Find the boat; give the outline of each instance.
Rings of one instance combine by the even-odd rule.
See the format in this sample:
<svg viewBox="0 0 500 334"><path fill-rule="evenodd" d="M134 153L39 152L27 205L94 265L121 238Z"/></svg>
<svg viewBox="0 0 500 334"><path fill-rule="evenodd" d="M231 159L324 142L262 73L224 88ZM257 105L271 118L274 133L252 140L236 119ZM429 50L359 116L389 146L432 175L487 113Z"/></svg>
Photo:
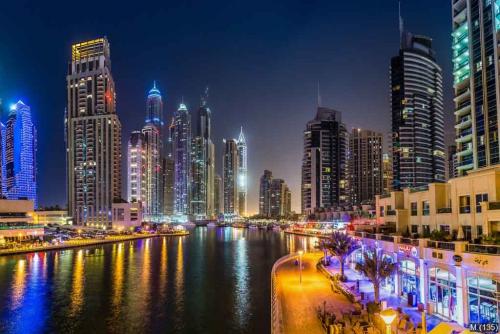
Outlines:
<svg viewBox="0 0 500 334"><path fill-rule="evenodd" d="M258 229L258 226L254 224L251 224L249 227L249 229Z"/></svg>
<svg viewBox="0 0 500 334"><path fill-rule="evenodd" d="M205 226L211 227L215 227L218 225L214 222L211 222L209 223Z"/></svg>

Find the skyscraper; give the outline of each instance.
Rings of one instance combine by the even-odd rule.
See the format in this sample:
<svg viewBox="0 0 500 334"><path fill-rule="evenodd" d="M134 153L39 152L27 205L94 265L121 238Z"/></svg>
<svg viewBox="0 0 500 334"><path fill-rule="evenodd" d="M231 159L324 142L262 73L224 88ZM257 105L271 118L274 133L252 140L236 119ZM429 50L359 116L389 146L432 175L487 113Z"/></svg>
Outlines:
<svg viewBox="0 0 500 334"><path fill-rule="evenodd" d="M133 131L128 142L127 161L128 181L127 190L127 202L145 202L146 196L146 146L144 136L141 131Z"/></svg>
<svg viewBox="0 0 500 334"><path fill-rule="evenodd" d="M260 179L259 196L259 216L270 217L271 215L271 185L273 177L272 172L268 170L264 170L264 172Z"/></svg>
<svg viewBox="0 0 500 334"><path fill-rule="evenodd" d="M222 195L223 191L222 178L217 173L214 178L214 216L217 217L222 213L223 213L223 202Z"/></svg>
<svg viewBox="0 0 500 334"><path fill-rule="evenodd" d="M341 119L341 112L328 108L318 107L316 115L314 119L308 122L304 134L304 151L302 163L302 175L301 196L302 212L305 214L313 214L316 209L333 207L348 203L346 184L347 174L347 156L348 136L344 124Z"/></svg>
<svg viewBox="0 0 500 334"><path fill-rule="evenodd" d="M247 175L247 146L245 137L243 133L243 126L241 128L237 143L238 157L238 200L239 206L238 211L241 216L247 216L247 182L248 184Z"/></svg>
<svg viewBox="0 0 500 334"><path fill-rule="evenodd" d="M175 127L175 120L173 117L168 128L165 149L165 156L163 160L164 165L163 169L163 175L164 179L163 183L164 199L164 214L170 216L174 214L174 189L175 167L173 155L173 139Z"/></svg>
<svg viewBox="0 0 500 334"><path fill-rule="evenodd" d="M239 215L239 189L238 185L239 159L237 141L233 139L225 140L224 138L223 169L223 185L224 215L229 218L234 217Z"/></svg>
<svg viewBox="0 0 500 334"><path fill-rule="evenodd" d="M392 166L392 162L390 158L390 154L384 152L383 157L383 194L386 194L391 192L393 188L393 183Z"/></svg>
<svg viewBox="0 0 500 334"><path fill-rule="evenodd" d="M442 76L442 71L435 59L435 55L430 37L419 36L406 32L402 32L399 54L391 59L391 95L392 117L392 145L393 179L394 189L398 190L403 188L425 186L429 183L438 182L444 182L445 173L444 126Z"/></svg>
<svg viewBox="0 0 500 334"><path fill-rule="evenodd" d="M383 193L383 172L382 149L382 134L370 130L352 129L349 142L349 177L350 175L349 183L351 199L352 204L357 204L374 203L375 195Z"/></svg>
<svg viewBox="0 0 500 334"><path fill-rule="evenodd" d="M31 112L30 107L25 104L20 100L10 108L10 112L5 127L2 145L5 149L4 154L4 195L9 199L26 199L34 201L34 207L37 208L36 155L36 129L32 122Z"/></svg>
<svg viewBox="0 0 500 334"><path fill-rule="evenodd" d="M499 43L498 33L500 29L499 1L489 1L469 0L467 1L452 1L453 29L452 37L454 86L455 96L455 123L457 154L457 175L465 175L469 170L497 164L499 163L499 109L500 99L499 95L500 83L498 77L500 71L497 47Z"/></svg>
<svg viewBox="0 0 500 334"><path fill-rule="evenodd" d="M284 180L280 179L273 179L271 184L270 193L270 217L277 219L288 216L290 213L290 200L291 194L287 185Z"/></svg>
<svg viewBox="0 0 500 334"><path fill-rule="evenodd" d="M198 110L197 119L197 126L196 135L193 139L192 148L192 170L193 178L192 183L191 214L197 219L213 218L214 214L214 184L215 162L215 151L213 142L211 136L211 112L207 104L208 98L208 88L202 97L200 106Z"/></svg>
<svg viewBox="0 0 500 334"><path fill-rule="evenodd" d="M163 210L162 164L163 142L162 138L163 116L163 104L162 97L154 82L153 87L148 93L146 105L146 115L145 124L142 131L144 138L146 153L146 184L145 191L144 214L143 216L145 221L159 222L162 220Z"/></svg>
<svg viewBox="0 0 500 334"><path fill-rule="evenodd" d="M72 55L68 70L67 81L67 109L65 123L66 128L68 193L69 215L73 217L73 223L100 226L111 226L112 200L121 198L121 124L116 111L115 105L116 97L114 83L111 73L110 46L106 38L100 38L72 45Z"/></svg>
<svg viewBox="0 0 500 334"><path fill-rule="evenodd" d="M174 114L173 148L174 168L174 215L188 215L190 207L190 185L191 179L190 175L191 161L191 116L185 104L181 103L178 109Z"/></svg>
<svg viewBox="0 0 500 334"><path fill-rule="evenodd" d="M447 160L448 168L448 172L447 179L449 179L454 178L458 176L457 167L457 146L455 145L452 145L448 146Z"/></svg>

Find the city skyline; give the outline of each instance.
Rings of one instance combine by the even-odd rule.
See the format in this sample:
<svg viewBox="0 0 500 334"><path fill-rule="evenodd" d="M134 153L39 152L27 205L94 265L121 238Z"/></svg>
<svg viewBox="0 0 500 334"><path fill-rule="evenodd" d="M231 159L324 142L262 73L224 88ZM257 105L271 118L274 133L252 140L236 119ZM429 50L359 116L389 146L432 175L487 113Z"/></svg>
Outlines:
<svg viewBox="0 0 500 334"><path fill-rule="evenodd" d="M152 81L156 80L165 93L165 120L170 117L183 96L190 110L196 110L200 91L210 85L217 161L221 161L223 136L237 137L236 129L241 123L245 128L245 134L251 144L249 148L249 213L258 212L258 179L262 170L271 168L278 177L286 179L293 194L300 194L301 132L306 121L313 117L317 82L320 81L323 105L343 111L347 127L360 127L387 133L390 115L387 91L389 86L387 61L398 49L397 3L383 3L375 18L379 24L370 32L362 31L340 17L336 11L356 13L361 20L372 14L360 4L321 4L326 13L320 13L311 5L289 3L283 12L283 4L273 4L268 10L269 17L259 11L259 5L251 11L254 18L237 26L232 34L210 29L212 36L221 36L227 43L227 56L215 51L218 44L198 46L207 51L203 60L216 69L225 68L222 72L205 69L205 65L194 66L201 73L194 78L187 69L195 61L201 60L200 55L184 58L170 54L150 66L142 65L141 72L128 68L152 56L150 52L142 50L132 57L126 51L129 37L126 31L122 34L106 23L100 23L96 26L84 26L84 19L66 32L50 40L44 57L36 61L17 56L22 53L22 46L12 43L12 36L3 36L11 31L7 26L2 35L10 49L0 48L0 55L5 65L0 68L0 91L6 105L21 98L32 106L41 138L47 138L39 144L40 205L65 204L65 183L56 176L65 173L62 116L65 102L64 89L60 83L66 71L69 44L107 34L112 47L113 75L117 88L117 111L123 124L122 156L126 149L126 138L131 131L143 122L144 96ZM402 5L405 25L413 32L430 36L436 49L438 62L443 68L445 92L445 111L448 137L452 126L451 85L451 31L450 4L445 2L438 7L432 2L404 1ZM352 37L380 51L365 63L365 59L349 57L360 48L334 34L344 26L353 28ZM271 36L261 45L256 44L247 28L257 19L262 19L265 25L270 25L276 16L284 22L284 28L273 27ZM253 74L255 66L241 67L238 58L240 44L234 42L238 33L246 38L245 49L254 50L244 57L248 64L257 63L262 69ZM193 47L199 39L196 30L190 29L185 41L176 39L176 43L187 48L188 54L194 54ZM35 67L48 67L56 74L49 81L51 89L37 86L37 79L30 77L30 73L36 73L35 77L46 77L46 71ZM298 40L297 45L275 42L297 34L308 40L313 36L318 37L316 42ZM277 66L271 57L286 52L287 66L293 65L293 71ZM350 78L355 73L366 75L364 82L354 82ZM427 14L425 7L432 4L435 9L431 14L435 19L423 19ZM22 38L32 33L25 27L13 35ZM327 43L347 43L342 53ZM300 211L300 197L293 196L293 210ZM148 24L138 21L133 26L154 31ZM261 78L262 87L249 86L248 82ZM316 54L314 66L302 60ZM41 28L40 33L54 33L52 26ZM302 84L286 83L297 76L301 77ZM351 69L348 74L341 68L352 61ZM172 46L165 45L160 47L161 55ZM147 36L137 44L149 43L151 36ZM273 141L279 143L275 148L264 144ZM296 29L290 27L292 22L300 22ZM266 57L258 56L259 50L267 53ZM242 79L235 86L233 76ZM335 73L334 79L322 73ZM42 89L40 96L34 93L37 88ZM42 122L42 117L47 117L50 122ZM122 196L125 196L126 187L122 187ZM41 11L40 18L49 14ZM9 22L10 18L6 16L3 22ZM6 8L6 13L16 9ZM216 171L219 175L221 170L219 165Z"/></svg>

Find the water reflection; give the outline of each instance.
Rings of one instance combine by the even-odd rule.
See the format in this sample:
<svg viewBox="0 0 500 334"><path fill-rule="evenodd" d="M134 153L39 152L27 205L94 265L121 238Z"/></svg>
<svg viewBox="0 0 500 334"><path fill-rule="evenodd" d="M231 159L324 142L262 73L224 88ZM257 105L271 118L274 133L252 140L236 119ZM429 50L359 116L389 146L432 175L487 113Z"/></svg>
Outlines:
<svg viewBox="0 0 500 334"><path fill-rule="evenodd" d="M311 246L315 243L302 237L286 236L282 233L257 230L242 230L227 228L198 228L193 230L191 236L176 238L155 238L87 248L0 258L0 333L121 333L128 332L191 333L204 332L227 333L265 333L270 330L269 295L270 291L269 272L275 260L289 252Z"/></svg>

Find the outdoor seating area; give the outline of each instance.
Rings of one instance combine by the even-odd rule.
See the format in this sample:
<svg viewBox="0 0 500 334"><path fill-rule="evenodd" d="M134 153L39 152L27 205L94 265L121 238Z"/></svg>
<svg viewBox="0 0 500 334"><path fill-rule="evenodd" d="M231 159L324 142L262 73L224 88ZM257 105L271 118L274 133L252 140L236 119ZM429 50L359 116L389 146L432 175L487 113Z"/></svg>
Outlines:
<svg viewBox="0 0 500 334"><path fill-rule="evenodd" d="M349 310L338 313L327 311L325 307L326 301L322 306L318 306L316 310L316 314L326 333L331 334L335 333L344 334L381 334L386 333L386 325L378 312L371 313L367 308L359 304L355 304L354 310ZM391 324L391 332L399 334L419 334L423 332L423 327L421 322L417 323L412 322L409 316L400 309L395 310L395 319Z"/></svg>

